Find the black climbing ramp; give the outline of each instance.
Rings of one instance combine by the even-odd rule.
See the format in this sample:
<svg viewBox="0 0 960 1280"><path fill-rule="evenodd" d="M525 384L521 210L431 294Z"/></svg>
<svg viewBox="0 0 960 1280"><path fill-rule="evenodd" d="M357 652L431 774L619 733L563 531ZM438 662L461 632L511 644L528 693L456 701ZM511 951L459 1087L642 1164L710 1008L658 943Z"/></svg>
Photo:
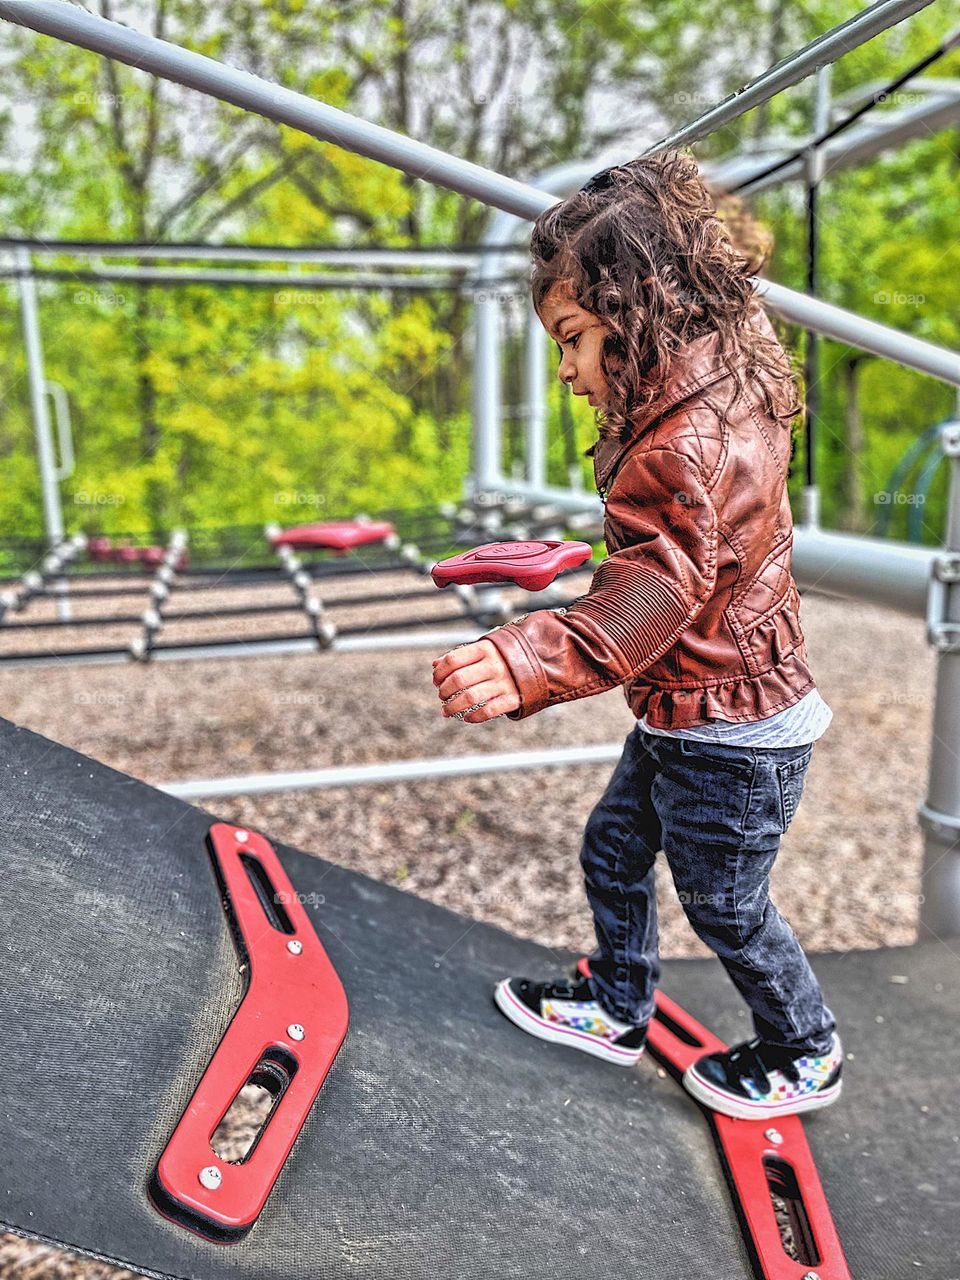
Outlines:
<svg viewBox="0 0 960 1280"><path fill-rule="evenodd" d="M5 1068L0 1093L0 1226L148 1274L206 1280L220 1277L409 1280L487 1280L492 1275L537 1280L607 1280L610 1275L739 1280L752 1274L706 1121L696 1105L648 1059L629 1071L527 1037L503 1019L491 1002L491 985L504 974L550 974L573 960L297 850L274 848L344 986L351 1015L346 1037L255 1226L236 1244L210 1243L159 1215L146 1194L149 1177L242 997L245 987L204 842L213 817L28 731L0 721L0 912L0 1030ZM960 1255L960 1120L956 1103L959 947L935 941L916 947L818 956L816 966L851 1059L841 1102L804 1122L853 1276L889 1280L915 1275L948 1280ZM662 988L729 1043L752 1033L738 997L716 960L665 961Z"/></svg>

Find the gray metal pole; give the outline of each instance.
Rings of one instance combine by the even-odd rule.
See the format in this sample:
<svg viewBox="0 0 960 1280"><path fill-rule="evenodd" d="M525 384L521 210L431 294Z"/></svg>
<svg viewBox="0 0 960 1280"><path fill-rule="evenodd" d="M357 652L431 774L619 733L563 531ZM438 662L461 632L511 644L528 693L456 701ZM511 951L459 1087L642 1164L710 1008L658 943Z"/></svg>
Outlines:
<svg viewBox="0 0 960 1280"><path fill-rule="evenodd" d="M22 324L26 354L29 391L40 473L44 517L47 539L51 550L55 550L63 538L64 526L46 389L35 283L32 275L30 254L21 248L17 255Z"/></svg>
<svg viewBox="0 0 960 1280"><path fill-rule="evenodd" d="M879 324L859 315L769 281L755 279L757 291L769 310L787 319L853 346L956 386L960 385L960 354Z"/></svg>
<svg viewBox="0 0 960 1280"><path fill-rule="evenodd" d="M75 271L61 268L37 269L30 273L34 279L73 282L77 284L94 283L101 281L113 283L148 283L181 285L198 284L247 286L269 288L294 293L298 290L325 289L450 289L463 287L463 279L460 275L363 273L247 271L227 267L207 270L139 266L121 267L103 265ZM0 279L19 277L19 268L9 272L0 267Z"/></svg>
<svg viewBox="0 0 960 1280"><path fill-rule="evenodd" d="M531 301L528 303L525 348L525 395L527 407L526 428L527 461L526 478L531 485L539 486L546 484L546 405L547 351L545 333Z"/></svg>
<svg viewBox="0 0 960 1280"><path fill-rule="evenodd" d="M216 797L267 794L289 791L375 784L380 785L431 778L464 776L492 772L514 772L518 770L615 762L623 753L623 741L609 744L563 747L552 747L547 750L505 753L494 753L336 767L306 771L263 773L213 779L195 779L161 784L158 789L183 800L194 801Z"/></svg>
<svg viewBox="0 0 960 1280"><path fill-rule="evenodd" d="M243 263L278 263L390 269L428 269L458 271L475 270L480 260L480 250L408 249L401 250L371 246L360 248L272 246L161 242L153 245L141 242L80 241L32 241L24 245L19 239L0 237L0 251L8 252L26 246L35 259L46 257L73 257L87 259L133 259Z"/></svg>
<svg viewBox="0 0 960 1280"><path fill-rule="evenodd" d="M949 506L945 548L935 559L930 584L928 637L937 650L937 661L927 795L917 811L924 839L924 855L920 909L921 941L927 934L942 938L960 936L960 421L942 428L941 445L950 465Z"/></svg>
<svg viewBox="0 0 960 1280"><path fill-rule="evenodd" d="M820 365L820 334L814 329L808 329L806 335L805 381L806 385L805 425L805 485L802 495L803 520L809 527L816 527L820 520L820 490L816 480L816 448L817 428L822 397L819 377ZM820 148L813 146L806 152L807 278L807 294L815 298L819 292L819 232L817 211L819 187L823 176L824 155ZM813 137L818 137L828 130L830 121L830 91L832 67L828 64L817 71L813 119Z"/></svg>
<svg viewBox="0 0 960 1280"><path fill-rule="evenodd" d="M482 242L492 250L482 256L476 276L475 317L476 339L473 364L473 471L465 486L465 497L473 493L494 490L514 490L516 485L502 476L501 420L502 400L500 341L496 282L502 278L509 245L528 216L516 210L501 209L488 225ZM545 209L588 178L595 169L587 162L578 161L554 167L533 177L542 195Z"/></svg>
<svg viewBox="0 0 960 1280"><path fill-rule="evenodd" d="M499 308L495 287L479 284L474 296L474 330L472 408L473 430L472 476L465 482L464 497L470 497L473 491L497 488L501 485L502 460L501 421L502 399L502 375L500 359Z"/></svg>
<svg viewBox="0 0 960 1280"><path fill-rule="evenodd" d="M923 8L933 0L882 0L818 37L802 49L786 57L744 87L704 113L695 120L656 143L645 154L689 145L705 137L804 78L826 64L832 62Z"/></svg>
<svg viewBox="0 0 960 1280"><path fill-rule="evenodd" d="M487 633L477 627L445 630L439 627L365 637L337 637L327 650L320 651L316 638L310 637L259 641L251 639L217 645L200 643L167 648L155 648L150 655L150 662L213 660L295 654L322 654L338 651L358 652L371 650L425 648L442 649L473 642ZM0 656L0 669L15 667L58 667L77 665L91 666L125 664L132 660L128 648L62 655L41 653L19 657Z"/></svg>

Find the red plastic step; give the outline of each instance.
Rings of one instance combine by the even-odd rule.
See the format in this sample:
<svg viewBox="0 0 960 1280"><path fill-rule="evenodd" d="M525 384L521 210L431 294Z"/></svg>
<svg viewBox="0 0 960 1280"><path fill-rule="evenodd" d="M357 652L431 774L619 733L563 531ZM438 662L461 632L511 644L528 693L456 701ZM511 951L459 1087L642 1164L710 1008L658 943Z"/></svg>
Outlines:
<svg viewBox="0 0 960 1280"><path fill-rule="evenodd" d="M158 1161L147 1188L160 1215L214 1243L233 1243L243 1238L254 1224L303 1125L346 1034L349 1010L342 984L313 927L308 914L270 843L258 833L219 822L210 827L208 839L213 871L239 959L249 978L246 993ZM274 1096L272 1108L243 1159L235 1162L220 1158L211 1145L216 1130L246 1084L259 1085Z"/></svg>
<svg viewBox="0 0 960 1280"><path fill-rule="evenodd" d="M109 537L100 536L89 538L86 549L89 560L96 562L103 562L112 559L112 541Z"/></svg>
<svg viewBox="0 0 960 1280"><path fill-rule="evenodd" d="M529 591L540 591L550 584L559 573L579 566L592 556L592 547L581 541L552 541L534 540L486 544L438 562L431 571L435 584L442 588L455 584L471 584L510 581Z"/></svg>
<svg viewBox="0 0 960 1280"><path fill-rule="evenodd" d="M328 549L342 552L357 546L381 542L394 533L394 526L388 522L364 521L341 521L307 524L287 529L271 538L271 544L275 547L286 546L296 549Z"/></svg>
<svg viewBox="0 0 960 1280"><path fill-rule="evenodd" d="M730 1117L706 1107L700 1107L713 1127L714 1136L745 1240L758 1276L765 1280L852 1280L828 1202L799 1115L781 1116L771 1120L751 1120ZM648 1026L647 1044L652 1054L679 1080L686 1068L704 1054L724 1051L729 1047L658 988L655 1013ZM811 1261L801 1262L786 1254L771 1197L772 1188L787 1204L795 1241L806 1247ZM590 976L589 957L580 957L576 968L585 976Z"/></svg>

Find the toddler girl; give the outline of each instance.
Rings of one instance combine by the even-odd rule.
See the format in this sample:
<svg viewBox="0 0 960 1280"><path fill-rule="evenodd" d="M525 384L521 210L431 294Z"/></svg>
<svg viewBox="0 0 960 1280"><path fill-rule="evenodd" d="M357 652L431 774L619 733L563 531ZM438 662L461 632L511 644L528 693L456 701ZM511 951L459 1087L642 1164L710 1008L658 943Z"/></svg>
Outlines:
<svg viewBox="0 0 960 1280"><path fill-rule="evenodd" d="M690 156L671 152L609 168L537 218L532 237L532 295L540 320L560 351L558 376L597 410L599 437L591 449L608 553L585 594L563 608L534 611L436 659L433 678L446 715L477 723L502 715L518 721L550 706L621 687L637 721L603 795L588 818L580 855L598 943L585 974L549 979L506 978L495 989L496 1004L513 1023L533 1035L631 1067L643 1053L659 972L654 860L662 849L691 927L718 957L751 1010L755 1036L724 1052L701 1056L684 1075L684 1084L702 1103L731 1116L765 1118L827 1106L841 1093L842 1052L835 1021L796 935L769 898L769 874L802 793L813 744L832 720L809 669L791 563L793 526L786 486L794 420L801 409L793 372L749 280L757 265L736 249Z"/></svg>

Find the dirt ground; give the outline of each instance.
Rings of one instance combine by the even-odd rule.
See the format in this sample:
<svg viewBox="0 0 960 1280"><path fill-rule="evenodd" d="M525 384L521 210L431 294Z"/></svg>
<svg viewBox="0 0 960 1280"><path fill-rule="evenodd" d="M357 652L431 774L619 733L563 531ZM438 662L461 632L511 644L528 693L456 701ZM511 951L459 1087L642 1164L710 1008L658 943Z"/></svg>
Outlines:
<svg viewBox="0 0 960 1280"><path fill-rule="evenodd" d="M441 718L430 662L447 647L423 648L163 663L0 669L0 714L150 783L268 771L622 742L634 722L620 690L554 708L518 724L501 718L479 726ZM926 788L935 661L920 619L805 592L800 613L812 669L835 718L814 749L803 797L771 877L771 895L807 950L842 950L914 943L916 939L922 845L915 809ZM577 857L583 828L613 769L610 763L206 801L211 812L436 902L555 947L590 948L594 939ZM0 1234L0 1278L122 1275ZM392 605L332 606L330 614L340 627L413 617L432 630L439 616L457 618L455 600L401 599ZM663 858L659 861L660 950L665 957L710 955L687 923ZM245 636L305 629L295 613L279 621L170 624L165 640L230 633ZM346 580L330 590L330 599L376 591L420 590L430 582L411 573ZM72 629L43 642L51 647L94 644L93 636ZM243 599L290 601L289 588L257 587ZM216 592L203 607L239 603L241 593ZM26 648L23 633L2 649ZM125 644L137 628L120 628Z"/></svg>

